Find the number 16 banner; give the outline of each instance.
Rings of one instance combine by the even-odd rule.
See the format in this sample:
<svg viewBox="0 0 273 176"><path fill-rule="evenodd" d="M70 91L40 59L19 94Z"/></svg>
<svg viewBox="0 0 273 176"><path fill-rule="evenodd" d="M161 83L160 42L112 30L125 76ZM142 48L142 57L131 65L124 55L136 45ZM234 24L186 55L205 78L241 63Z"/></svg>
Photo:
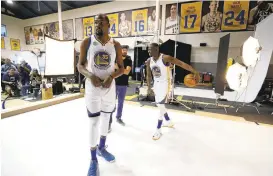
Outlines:
<svg viewBox="0 0 273 176"><path fill-rule="evenodd" d="M248 17L249 7L249 1L238 1L232 0L234 1L224 1L224 10L222 24L222 28L221 26L222 31L229 30L229 31L234 30L242 30L246 29Z"/></svg>
<svg viewBox="0 0 273 176"><path fill-rule="evenodd" d="M181 6L181 11L180 28L180 33L185 33L200 32L201 20L202 2L194 2L190 3L182 3Z"/></svg>
<svg viewBox="0 0 273 176"><path fill-rule="evenodd" d="M144 9L142 10L138 10L132 11L132 35L138 35L136 34L140 35L145 33L142 32L147 31L147 29L148 9Z"/></svg>

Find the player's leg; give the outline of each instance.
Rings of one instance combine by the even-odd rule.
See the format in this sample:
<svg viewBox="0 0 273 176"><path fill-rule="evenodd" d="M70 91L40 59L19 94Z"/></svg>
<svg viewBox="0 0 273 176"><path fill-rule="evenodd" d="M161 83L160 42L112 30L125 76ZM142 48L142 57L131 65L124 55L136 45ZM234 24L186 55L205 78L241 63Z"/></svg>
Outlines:
<svg viewBox="0 0 273 176"><path fill-rule="evenodd" d="M97 176L99 173L99 169L98 162L96 154L97 150L97 142L99 135L99 120L101 108L101 98L99 94L100 94L100 88L95 88L92 84L89 79L87 81L86 79L85 99L86 106L89 119L89 142L91 155L91 159L89 168L88 172L88 176Z"/></svg>
<svg viewBox="0 0 273 176"><path fill-rule="evenodd" d="M116 116L117 120L118 123L124 126L125 124L121 118L122 116L123 106L126 93L127 89L127 86L117 86L118 98L118 103L117 112Z"/></svg>
<svg viewBox="0 0 273 176"><path fill-rule="evenodd" d="M115 89L115 83L113 80L111 87L102 91L101 97L102 97L101 116L100 115L101 124L100 128L101 134L100 140L97 152L98 155L102 157L107 161L109 162L113 162L115 161L115 157L110 153L106 150L106 144L105 146L108 131L108 127L111 113L114 111L115 105L116 90Z"/></svg>
<svg viewBox="0 0 273 176"><path fill-rule="evenodd" d="M165 103L161 103L163 104L157 104L157 106L158 106L160 110L160 113L162 116L167 121L161 126L166 127L173 128L174 125L172 121L171 121L166 108Z"/></svg>
<svg viewBox="0 0 273 176"><path fill-rule="evenodd" d="M157 109L159 110L158 118L157 127L156 131L153 136L153 140L158 140L162 135L161 128L163 121L163 117L164 113L163 115L162 110L161 108ZM157 104L158 107L161 107L159 105L161 104Z"/></svg>

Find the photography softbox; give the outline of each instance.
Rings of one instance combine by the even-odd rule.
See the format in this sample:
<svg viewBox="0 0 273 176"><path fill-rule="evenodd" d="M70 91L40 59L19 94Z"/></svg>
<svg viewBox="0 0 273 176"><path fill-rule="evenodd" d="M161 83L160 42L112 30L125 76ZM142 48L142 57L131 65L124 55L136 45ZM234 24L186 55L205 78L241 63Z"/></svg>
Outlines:
<svg viewBox="0 0 273 176"><path fill-rule="evenodd" d="M55 76L74 75L75 70L74 67L74 40L67 41L63 41L54 39L47 36L45 36L46 60L45 58L45 76Z"/></svg>

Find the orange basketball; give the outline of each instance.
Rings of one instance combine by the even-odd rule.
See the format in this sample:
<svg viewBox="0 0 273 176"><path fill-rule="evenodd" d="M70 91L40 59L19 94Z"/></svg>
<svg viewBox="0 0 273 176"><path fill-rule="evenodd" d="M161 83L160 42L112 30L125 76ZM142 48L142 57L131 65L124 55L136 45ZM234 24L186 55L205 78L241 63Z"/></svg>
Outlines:
<svg viewBox="0 0 273 176"><path fill-rule="evenodd" d="M184 85L188 87L195 87L197 85L197 81L195 79L193 74L189 74L185 76L184 79Z"/></svg>

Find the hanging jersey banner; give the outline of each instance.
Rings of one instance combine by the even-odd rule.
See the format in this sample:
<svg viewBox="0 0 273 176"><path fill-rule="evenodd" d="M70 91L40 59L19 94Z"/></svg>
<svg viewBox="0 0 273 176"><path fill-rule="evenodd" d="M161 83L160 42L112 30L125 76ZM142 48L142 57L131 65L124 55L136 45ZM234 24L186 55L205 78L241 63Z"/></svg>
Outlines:
<svg viewBox="0 0 273 176"><path fill-rule="evenodd" d="M94 30L94 17L90 17L86 18L83 18L83 26L84 34L84 38L88 38L89 37L93 34Z"/></svg>
<svg viewBox="0 0 273 176"><path fill-rule="evenodd" d="M143 34L144 31L148 31L147 30L148 9L141 9L143 10L138 10L132 11L132 35L139 35Z"/></svg>
<svg viewBox="0 0 273 176"><path fill-rule="evenodd" d="M249 1L238 1L232 0L234 1L224 1L224 10L222 24L222 31L227 30L245 30L247 26L248 17L249 9Z"/></svg>
<svg viewBox="0 0 273 176"><path fill-rule="evenodd" d="M202 3L203 2L194 2L190 3L182 3L181 6L181 12L180 27L180 31L181 33L185 33L200 32L201 21Z"/></svg>
<svg viewBox="0 0 273 176"><path fill-rule="evenodd" d="M118 20L118 13L113 13L115 14L109 14L107 15L109 19L110 23L109 35L112 37L118 37L118 23L119 25Z"/></svg>

